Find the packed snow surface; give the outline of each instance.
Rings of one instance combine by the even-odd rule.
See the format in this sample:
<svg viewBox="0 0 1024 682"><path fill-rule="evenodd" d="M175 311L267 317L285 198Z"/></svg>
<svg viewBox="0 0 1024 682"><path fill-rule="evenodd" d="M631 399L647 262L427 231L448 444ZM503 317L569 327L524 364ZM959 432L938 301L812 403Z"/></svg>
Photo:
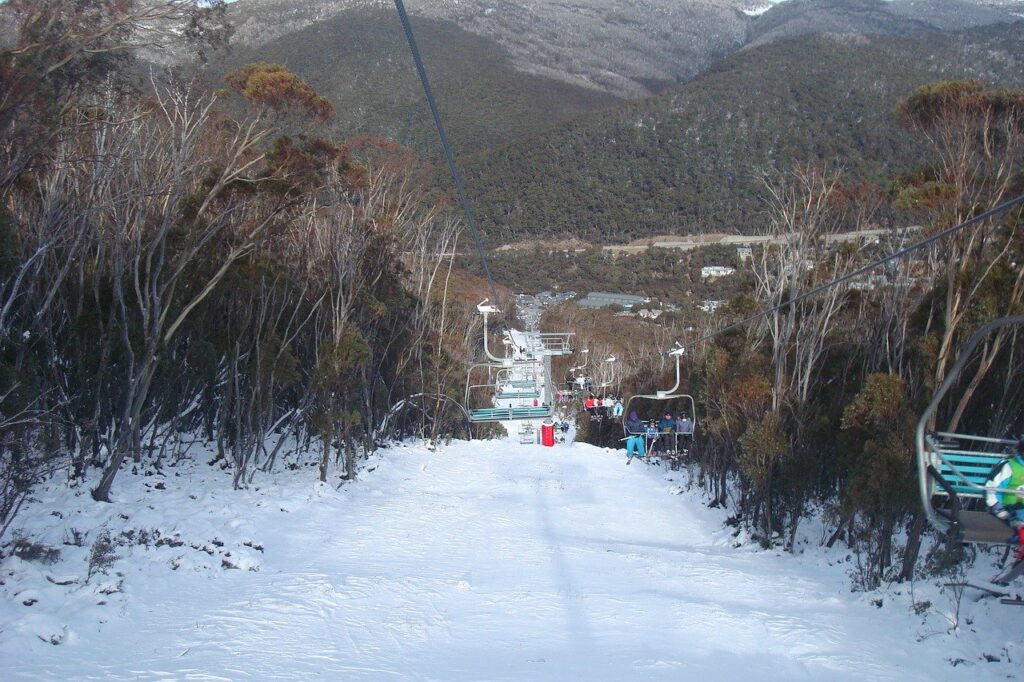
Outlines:
<svg viewBox="0 0 1024 682"><path fill-rule="evenodd" d="M848 551L818 549L816 538L795 555L761 550L725 524L725 512L707 508L700 493L687 487L685 475L638 463L627 466L621 453L572 443L549 448L489 440L438 448L392 447L373 456L355 484L318 485L311 467L283 472L244 491L231 491L228 473L204 463L167 466L157 475L121 473L112 504L93 503L87 492L54 485L39 492L15 525L62 554L55 562L8 557L1 566L0 665L4 679L387 680L970 680L1015 678L1024 671L1024 610L964 597L958 629L950 629L953 602L938 584L917 584L917 610L905 584L874 593L850 593ZM105 532L113 551L97 553L96 542Z"/></svg>

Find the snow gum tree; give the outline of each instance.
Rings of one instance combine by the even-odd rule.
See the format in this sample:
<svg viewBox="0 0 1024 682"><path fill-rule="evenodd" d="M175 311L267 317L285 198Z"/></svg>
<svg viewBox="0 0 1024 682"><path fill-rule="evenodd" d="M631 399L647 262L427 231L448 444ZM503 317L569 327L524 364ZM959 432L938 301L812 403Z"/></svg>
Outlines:
<svg viewBox="0 0 1024 682"><path fill-rule="evenodd" d="M808 429L813 417L816 385L846 297L847 287L835 286L814 297L804 298L771 312L756 329L770 351L772 372L770 414L750 425L755 431L744 442L758 451L748 457L760 475L754 480L766 501L772 498L771 478L764 468L792 460L789 479L813 469L817 448L808 440ZM848 207L839 175L810 165L765 183L769 198L769 231L773 244L762 249L752 268L756 279L755 296L763 308L775 308L822 283L851 271L856 261L856 253L832 242L831 238L843 224ZM796 486L786 507L790 545L803 511L806 487ZM771 514L765 513L763 529L770 535L772 527Z"/></svg>
<svg viewBox="0 0 1024 682"><path fill-rule="evenodd" d="M225 20L225 3L221 0L198 3L194 0L10 0L0 8L0 19L19 28L14 45L0 52L0 136L5 142L0 151L0 189L5 188L25 169L31 167L64 128L62 120L110 76L121 77L142 49L181 48L205 55L209 49L225 46L232 31Z"/></svg>
<svg viewBox="0 0 1024 682"><path fill-rule="evenodd" d="M904 379L892 374L870 374L860 392L844 410L841 424L844 431L845 464L848 468L841 494L845 517L851 519L851 528L862 540L867 552L867 564L863 567L865 587L872 588L882 580L893 559L893 537L896 526L915 510L918 503L913 471L915 466L913 436L916 417Z"/></svg>
<svg viewBox="0 0 1024 682"><path fill-rule="evenodd" d="M113 272L123 271L126 277L115 278L114 299L123 316L139 314L140 344L128 342L130 378L114 451L93 496L105 500L122 458L128 451L140 457L143 409L162 354L193 310L214 290L236 261L252 251L265 229L298 203L286 193L254 195L243 188L274 178L278 182L287 181L289 169L259 167L264 158L259 146L269 133L259 115L238 124L220 118L214 125L213 98L194 95L189 86L172 86L166 91L156 86L156 108L141 115L138 125L146 128L130 131L129 165L118 176L125 185L114 192L139 196L139 201L117 203L111 199L110 224L113 230ZM217 239L212 268L195 270L196 260ZM187 273L191 275L187 289L180 286ZM129 320L121 319L123 330L133 326ZM128 296L133 297L132 306L125 303ZM131 289L120 288L131 281Z"/></svg>
<svg viewBox="0 0 1024 682"><path fill-rule="evenodd" d="M280 65L256 63L228 76L228 93L209 91L185 66L138 81L137 54L197 46L214 47L228 35L221 2L85 0L11 1L0 6L0 13L19 22L19 38L0 54L0 336L0 533L39 478L66 469L71 486L91 478L91 467L102 468L92 494L106 501L123 462L157 467L188 452L183 442L204 434L233 469L236 488L273 466L286 442L307 450L314 438L325 446L324 462L343 452L345 477L355 476L357 454L372 447L374 424L396 397L447 385L471 347L472 316L450 310L443 264L451 265L460 224L426 194L420 168L399 168L393 161L407 153L362 141L343 144L321 138L334 109L307 84ZM303 134L280 136L275 131L284 125ZM244 101L242 108L224 106L232 95Z"/></svg>
<svg viewBox="0 0 1024 682"><path fill-rule="evenodd" d="M707 434L708 442L700 448L702 462L709 475L713 501L720 506L726 503L730 475L734 470L740 473L740 512L748 518L757 519L766 530L771 528L771 501L767 496L773 476L773 468L789 449L778 441L762 450L753 436L759 425L776 438L778 423L773 419L766 422L766 415L770 414L771 395L770 366L765 356L741 347L738 337L727 344L718 344L706 353L702 370L706 410L701 429ZM746 447L744 451L744 437L747 433Z"/></svg>
<svg viewBox="0 0 1024 682"><path fill-rule="evenodd" d="M358 370L369 361L370 352L366 341L357 329L347 327L334 334L319 349L313 387L314 395L312 422L322 442L322 452L319 468L319 479L325 482L336 438L344 439L346 478L353 478L354 449L350 434L359 421L358 409L353 407L357 404Z"/></svg>
<svg viewBox="0 0 1024 682"><path fill-rule="evenodd" d="M898 118L905 127L926 141L934 160L929 167L900 180L895 187L894 205L921 216L927 233L935 233L980 214L1024 190L1019 173L1024 160L1024 92L986 88L974 81L936 82L921 87L898 106ZM1021 265L1021 210L1017 208L1009 214L981 221L935 244L928 254L928 274L936 284L928 299L927 321L917 350L926 364L919 372L928 379L921 388L926 391L942 383L961 346L976 327L997 316L1020 313L1024 299L1024 269ZM1009 371L1015 364L1018 331L1004 327L982 345L957 402L938 414L943 430L954 431L964 418L971 401L993 370L1002 366ZM1003 409L989 413L986 423L976 425L977 430L1004 436L1011 420L1019 420L1019 415L1008 416L1005 400L1015 392L1011 389L1000 392ZM901 577L911 576L925 526L923 516L917 512L911 525ZM1004 380L1007 389L1014 382Z"/></svg>
<svg viewBox="0 0 1024 682"><path fill-rule="evenodd" d="M132 128L136 113L120 108L120 96L129 88L126 75L137 51L147 47L182 45L209 47L221 43L227 35L222 2L199 4L182 0L140 3L120 0L12 0L0 7L3 20L17 27L16 38L0 52L0 234L10 259L4 264L0 284L0 363L19 377L0 386L0 420L5 428L14 425L25 434L40 434L40 426L53 444L59 421L53 406L70 403L74 389L53 351L55 339L72 318L63 305L62 286L73 275L81 281L87 263L95 254L86 251L96 244L96 215L105 209L101 195L110 189L118 163L105 153L117 147L115 130ZM5 480L29 484L38 477L26 465L44 473L59 466L46 458L16 456L5 441L11 433L0 434ZM61 450L25 440L20 447L50 453ZM29 399L24 391L32 383L36 383ZM58 380L48 383L41 375L47 373ZM33 349L43 349L43 358L34 355Z"/></svg>
<svg viewBox="0 0 1024 682"><path fill-rule="evenodd" d="M921 87L899 105L899 121L927 142L935 160L929 169L910 178L898 188L897 205L920 212L932 232L958 224L995 206L1024 189L1019 174L1024 161L1024 92L985 88L975 81L932 83ZM999 216L977 223L936 244L930 255L931 269L942 279L932 305L937 329L928 331L935 339L933 385L940 384L969 333L987 318L1019 312L1024 298L1024 270L1017 259L1021 237L1021 211L1018 207L1010 218ZM961 400L946 417L945 429L955 431L970 399L1015 330L1004 327L985 347ZM998 293L994 298L987 295L998 281Z"/></svg>

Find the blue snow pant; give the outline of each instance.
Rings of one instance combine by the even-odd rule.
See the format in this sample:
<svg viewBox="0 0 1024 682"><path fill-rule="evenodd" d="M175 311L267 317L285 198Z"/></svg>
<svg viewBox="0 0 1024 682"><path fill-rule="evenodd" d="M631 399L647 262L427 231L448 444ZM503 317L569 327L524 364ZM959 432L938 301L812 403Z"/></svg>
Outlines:
<svg viewBox="0 0 1024 682"><path fill-rule="evenodd" d="M634 456L638 457L642 457L646 454L645 445L645 439L643 435L632 435L627 437L626 448L627 460Z"/></svg>
<svg viewBox="0 0 1024 682"><path fill-rule="evenodd" d="M1009 509L1010 515L1008 521L1017 520L1024 521L1024 507L1018 507ZM1016 537L1019 538L1019 533Z"/></svg>

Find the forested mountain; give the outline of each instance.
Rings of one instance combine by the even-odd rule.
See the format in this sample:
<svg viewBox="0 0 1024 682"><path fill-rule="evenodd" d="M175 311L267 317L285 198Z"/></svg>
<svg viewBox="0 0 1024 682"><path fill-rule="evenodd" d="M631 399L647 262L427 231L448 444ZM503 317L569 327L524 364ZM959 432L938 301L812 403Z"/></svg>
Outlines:
<svg viewBox="0 0 1024 682"><path fill-rule="evenodd" d="M474 33L491 38L504 47L520 70L627 96L641 96L665 84L695 75L717 56L741 47L745 39L748 19L740 10L753 4L750 0L702 0L693 3L670 0L590 0L568 3L545 0L530 2L519 0L497 3L480 0L413 1L406 3L417 29L424 18L444 19ZM382 0L316 0L307 3L294 0L240 0L231 9L239 43L255 46L331 17L347 17L355 8L382 7L391 13L395 24L393 3Z"/></svg>
<svg viewBox="0 0 1024 682"><path fill-rule="evenodd" d="M521 70L629 97L643 96L694 77L722 57L754 41L762 42L803 33L822 31L904 33L913 31L954 29L1014 19L1015 5L1001 0L738 0L581 0L570 3L553 0L507 0L498 4L487 0L410 0L406 4L417 26L422 17L451 21L467 31L493 39L512 55L513 63ZM394 13L393 3L387 0L240 0L231 6L231 19L236 27L236 43L255 47L335 17L345 17L354 10L376 7Z"/></svg>
<svg viewBox="0 0 1024 682"><path fill-rule="evenodd" d="M895 124L894 104L924 82L972 77L987 83L1012 85L1022 80L1020 25L989 25L936 39L935 31L1013 17L1013 4L990 2L882 2L878 0L787 0L760 14L747 16L753 4L729 0L713 3L646 2L628 6L608 0L572 5L506 3L496 9L477 2L410 4L413 20L441 110L485 232L493 244L528 238L576 237L621 241L658 234L752 231L759 217L759 173L812 160L828 162L883 185L921 161L913 144ZM390 138L437 162L441 153L392 3L346 0L295 3L284 0L241 0L230 7L236 26L235 51L209 68L214 84L229 70L251 61L280 62L307 80L336 106L335 136L343 138L366 133ZM595 86L626 94L662 89L661 95L627 104ZM734 36L711 47L676 29L674 21L712 37ZM693 80L665 89L731 52ZM650 21L667 16L663 33L651 32ZM438 187L450 191L447 169L440 169ZM683 52L657 42L662 39L690 46ZM670 15L669 6L686 8L688 19ZM691 14L699 10L718 13L698 21ZM667 56L674 66L667 72L659 60ZM606 74L600 84L590 72Z"/></svg>
<svg viewBox="0 0 1024 682"><path fill-rule="evenodd" d="M896 125L895 104L922 84L939 80L970 78L993 84L1018 85L1023 81L1024 43L1020 38L1024 23L974 29L942 39L830 35L804 36L748 50L725 59L696 80L657 96L567 123L548 132L465 162L472 200L478 208L481 225L492 241L502 243L524 238L582 237L590 240L622 241L650 235L712 232L749 233L760 221L762 187L758 176L773 169L784 170L805 162L824 163L886 186L895 177L923 163L919 145Z"/></svg>
<svg viewBox="0 0 1024 682"><path fill-rule="evenodd" d="M340 137L369 134L386 137L440 161L440 147L404 35L394 10L357 9L315 24L256 47L239 47L210 65L210 81L218 84L225 73L251 62L281 63L304 78L336 106L335 133ZM611 94L525 73L514 68L508 54L495 41L470 33L447 21L418 18L416 25L418 40L448 132L457 153L470 153L488 149L549 128L564 120L621 101Z"/></svg>
<svg viewBox="0 0 1024 682"><path fill-rule="evenodd" d="M750 45L757 45L807 33L862 33L904 35L966 28L972 26L1003 22L1016 18L1013 6L1003 3L983 3L958 0L920 0L910 1L860 0L788 0L774 6L771 10L755 18L750 28Z"/></svg>

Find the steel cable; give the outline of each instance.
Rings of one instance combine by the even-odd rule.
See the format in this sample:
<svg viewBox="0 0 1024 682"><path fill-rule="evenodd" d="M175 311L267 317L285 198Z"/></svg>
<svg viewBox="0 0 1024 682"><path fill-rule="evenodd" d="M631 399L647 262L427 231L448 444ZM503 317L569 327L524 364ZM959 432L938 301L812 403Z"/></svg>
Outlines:
<svg viewBox="0 0 1024 682"><path fill-rule="evenodd" d="M465 193L460 175L441 119L404 5L403 0L394 0L397 9L434 122L463 208L467 224L471 232L496 307L500 305L495 283L487 260L486 255L474 216Z"/></svg>

